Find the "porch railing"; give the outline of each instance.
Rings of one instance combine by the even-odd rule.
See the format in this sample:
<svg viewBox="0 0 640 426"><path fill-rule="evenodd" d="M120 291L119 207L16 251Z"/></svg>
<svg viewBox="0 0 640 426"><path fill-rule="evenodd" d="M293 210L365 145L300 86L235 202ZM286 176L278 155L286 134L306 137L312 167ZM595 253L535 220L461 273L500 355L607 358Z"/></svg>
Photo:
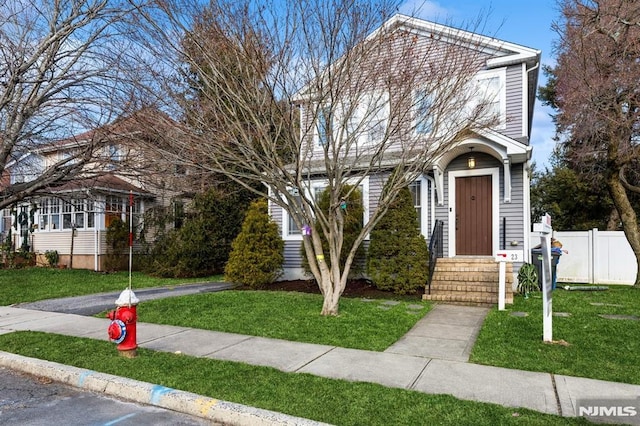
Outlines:
<svg viewBox="0 0 640 426"><path fill-rule="evenodd" d="M438 258L443 258L443 221L439 220L436 220L434 226L431 236L429 246L429 268L427 286L427 294L431 294L431 284L433 275Z"/></svg>

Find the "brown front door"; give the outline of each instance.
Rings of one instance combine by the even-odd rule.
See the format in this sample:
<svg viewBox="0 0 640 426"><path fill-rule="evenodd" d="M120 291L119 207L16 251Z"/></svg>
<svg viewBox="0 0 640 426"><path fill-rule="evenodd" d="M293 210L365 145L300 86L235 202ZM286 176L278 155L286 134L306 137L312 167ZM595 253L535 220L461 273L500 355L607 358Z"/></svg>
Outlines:
<svg viewBox="0 0 640 426"><path fill-rule="evenodd" d="M456 194L455 206L456 212L456 255L492 255L492 175L484 176L460 177L456 178L455 190Z"/></svg>

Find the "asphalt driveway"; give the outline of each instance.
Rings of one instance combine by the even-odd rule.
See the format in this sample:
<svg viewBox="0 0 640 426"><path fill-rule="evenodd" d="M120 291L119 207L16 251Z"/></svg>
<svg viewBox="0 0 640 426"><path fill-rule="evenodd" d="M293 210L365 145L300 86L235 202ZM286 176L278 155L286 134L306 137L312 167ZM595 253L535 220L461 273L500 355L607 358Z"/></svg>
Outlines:
<svg viewBox="0 0 640 426"><path fill-rule="evenodd" d="M45 300L34 302L17 304L13 306L28 309L91 316L115 307L115 302L121 291L72 297ZM145 301L192 294L221 291L232 288L236 285L223 282L205 282L175 286L159 287L140 289L132 288L141 303Z"/></svg>

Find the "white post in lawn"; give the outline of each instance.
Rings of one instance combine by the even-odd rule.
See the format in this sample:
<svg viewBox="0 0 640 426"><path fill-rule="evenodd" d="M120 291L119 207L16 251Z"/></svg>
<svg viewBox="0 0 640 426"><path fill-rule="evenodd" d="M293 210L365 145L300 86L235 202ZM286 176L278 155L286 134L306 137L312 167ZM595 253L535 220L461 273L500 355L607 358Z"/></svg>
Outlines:
<svg viewBox="0 0 640 426"><path fill-rule="evenodd" d="M552 342L552 285L551 262L551 236L552 232L551 221L551 217L547 214L541 218L541 222L534 224L534 232L539 232L542 252L542 282L543 304L543 342Z"/></svg>
<svg viewBox="0 0 640 426"><path fill-rule="evenodd" d="M499 263L499 279L498 308L500 311L505 310L506 288L506 262L522 262L524 252L521 250L501 250L496 253L495 261Z"/></svg>

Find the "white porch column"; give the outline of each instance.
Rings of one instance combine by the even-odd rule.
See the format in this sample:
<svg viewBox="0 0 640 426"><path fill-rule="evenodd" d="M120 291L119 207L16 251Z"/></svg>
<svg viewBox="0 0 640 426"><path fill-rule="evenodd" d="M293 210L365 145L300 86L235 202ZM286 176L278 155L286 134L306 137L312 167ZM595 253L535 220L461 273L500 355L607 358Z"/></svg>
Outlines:
<svg viewBox="0 0 640 426"><path fill-rule="evenodd" d="M434 165L433 168L434 176L437 201L438 206L443 206L444 204L443 190L444 184L444 173L442 169L438 165Z"/></svg>
<svg viewBox="0 0 640 426"><path fill-rule="evenodd" d="M504 177L504 203L511 203L511 163L509 158L505 158L503 161Z"/></svg>

